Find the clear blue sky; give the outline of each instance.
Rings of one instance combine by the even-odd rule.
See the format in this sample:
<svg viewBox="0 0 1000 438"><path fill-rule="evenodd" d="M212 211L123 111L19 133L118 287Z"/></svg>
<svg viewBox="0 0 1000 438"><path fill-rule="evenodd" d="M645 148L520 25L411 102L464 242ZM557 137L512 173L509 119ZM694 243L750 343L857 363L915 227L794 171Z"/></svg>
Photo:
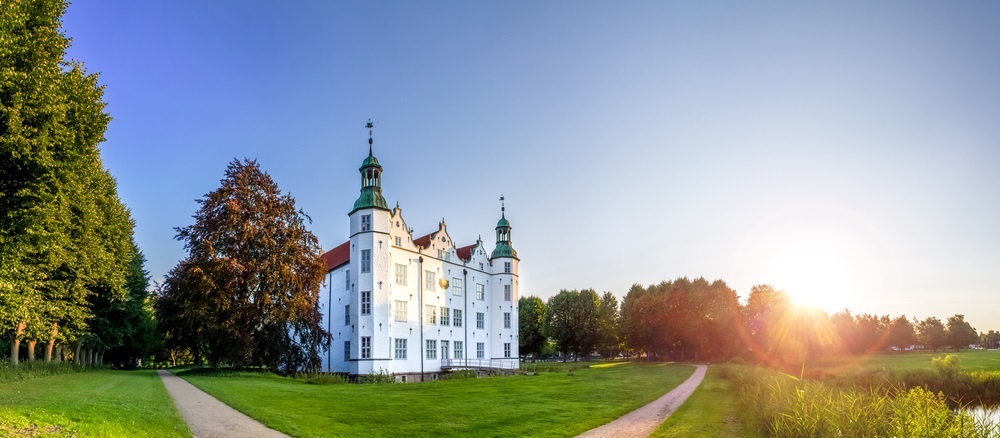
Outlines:
<svg viewBox="0 0 1000 438"><path fill-rule="evenodd" d="M326 249L347 240L347 214L359 191L358 168L367 151L365 121L375 120L375 152L384 167L383 191L391 205L398 201L417 235L433 231L444 216L456 241L472 243L480 233L492 248L501 192L506 195L514 245L522 259L522 294L549 297L563 288L591 288L623 295L632 283L650 284L682 276L723 279L745 299L752 284L772 283L802 302L881 314L946 317L961 312L979 330L1000 329L1000 11L998 2L569 2L177 2L81 1L69 7L64 28L74 41L69 54L100 74L112 117L102 154L137 222L137 238L156 281L185 255L172 227L190 225L197 198L214 189L232 158L254 157L314 220L312 229Z"/></svg>

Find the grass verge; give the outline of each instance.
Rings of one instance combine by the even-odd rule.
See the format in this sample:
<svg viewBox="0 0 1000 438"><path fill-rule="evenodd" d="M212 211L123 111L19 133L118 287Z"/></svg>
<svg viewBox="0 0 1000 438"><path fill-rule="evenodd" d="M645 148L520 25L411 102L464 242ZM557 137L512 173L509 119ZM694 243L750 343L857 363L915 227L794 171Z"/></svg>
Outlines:
<svg viewBox="0 0 1000 438"><path fill-rule="evenodd" d="M572 371L540 372L536 375L450 380L412 384L372 385L311 385L301 380L271 376L216 377L185 375L186 380L224 402L278 430L297 436L573 436L617 418L659 397L688 378L695 369L687 365L630 363L616 366L579 368Z"/></svg>
<svg viewBox="0 0 1000 438"><path fill-rule="evenodd" d="M28 380L8 381L0 385L0 436L76 436L99 437L190 436L190 432L176 410L159 377L152 370L124 371L99 370L41 377Z"/></svg>
<svg viewBox="0 0 1000 438"><path fill-rule="evenodd" d="M762 436L745 426L739 417L739 408L737 396L731 389L731 382L724 377L723 368L717 365L709 367L705 378L695 392L650 436L658 438L687 437L743 437L752 438Z"/></svg>

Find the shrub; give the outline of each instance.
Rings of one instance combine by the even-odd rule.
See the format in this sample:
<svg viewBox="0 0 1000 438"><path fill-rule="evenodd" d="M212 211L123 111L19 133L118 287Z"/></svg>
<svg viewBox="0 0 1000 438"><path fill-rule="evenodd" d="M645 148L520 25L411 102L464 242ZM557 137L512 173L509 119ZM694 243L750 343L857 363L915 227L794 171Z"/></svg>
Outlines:
<svg viewBox="0 0 1000 438"><path fill-rule="evenodd" d="M378 372L367 375L361 376L359 379L359 383L370 384L382 384L395 383L395 376L387 371L380 368Z"/></svg>
<svg viewBox="0 0 1000 438"><path fill-rule="evenodd" d="M311 373L309 374L302 374L296 377L302 379L308 384L327 385L345 384L349 383L349 379L346 375L337 373Z"/></svg>

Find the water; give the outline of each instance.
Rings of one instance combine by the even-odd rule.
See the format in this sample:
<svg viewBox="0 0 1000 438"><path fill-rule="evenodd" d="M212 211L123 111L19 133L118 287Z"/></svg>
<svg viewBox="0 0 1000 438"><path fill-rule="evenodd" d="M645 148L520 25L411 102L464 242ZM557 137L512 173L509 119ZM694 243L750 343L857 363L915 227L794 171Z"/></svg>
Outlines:
<svg viewBox="0 0 1000 438"><path fill-rule="evenodd" d="M994 429L994 437L997 431L1000 431L1000 406L992 406L988 407L984 406L971 406L964 409L964 411L970 414L977 419L985 419L997 429Z"/></svg>

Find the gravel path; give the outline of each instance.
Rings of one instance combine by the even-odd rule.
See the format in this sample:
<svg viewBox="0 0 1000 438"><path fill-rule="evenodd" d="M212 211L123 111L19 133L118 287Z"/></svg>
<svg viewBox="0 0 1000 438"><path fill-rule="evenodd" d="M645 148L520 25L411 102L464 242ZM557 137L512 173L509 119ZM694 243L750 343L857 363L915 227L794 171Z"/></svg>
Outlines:
<svg viewBox="0 0 1000 438"><path fill-rule="evenodd" d="M167 390L173 399L174 403L193 434L197 438L259 437L286 437L288 436L265 426L259 422L232 408L171 373L164 370L157 370Z"/></svg>
<svg viewBox="0 0 1000 438"><path fill-rule="evenodd" d="M675 388L656 400L609 423L579 435L579 437L647 437L692 394L702 381L707 371L707 365L697 365L695 372L685 381Z"/></svg>

